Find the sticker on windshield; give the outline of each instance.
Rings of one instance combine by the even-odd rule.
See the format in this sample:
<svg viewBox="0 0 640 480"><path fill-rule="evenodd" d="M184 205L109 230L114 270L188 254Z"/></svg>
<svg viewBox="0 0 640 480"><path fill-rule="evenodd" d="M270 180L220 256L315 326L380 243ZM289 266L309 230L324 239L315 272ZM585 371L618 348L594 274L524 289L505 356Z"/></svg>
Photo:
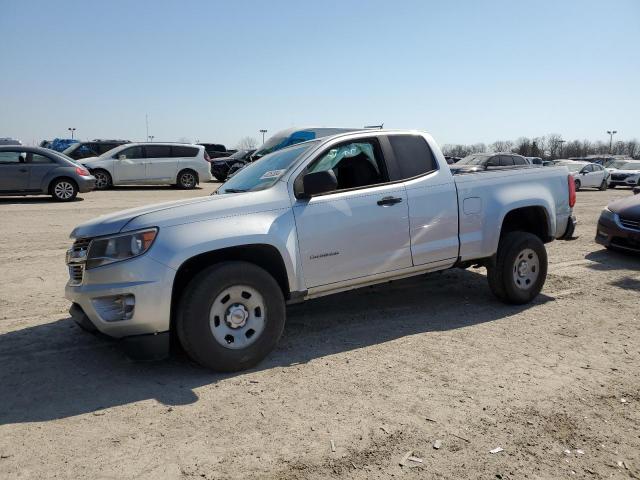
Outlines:
<svg viewBox="0 0 640 480"><path fill-rule="evenodd" d="M278 177L284 173L285 171L284 169L280 169L278 170L273 170L265 172L260 178L261 179L265 179L274 178Z"/></svg>

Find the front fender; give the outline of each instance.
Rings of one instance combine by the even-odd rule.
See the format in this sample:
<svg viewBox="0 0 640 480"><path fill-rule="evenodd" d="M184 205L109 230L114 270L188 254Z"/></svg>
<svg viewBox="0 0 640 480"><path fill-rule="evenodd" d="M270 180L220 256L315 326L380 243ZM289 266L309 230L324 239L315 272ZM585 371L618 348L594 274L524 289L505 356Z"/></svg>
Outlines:
<svg viewBox="0 0 640 480"><path fill-rule="evenodd" d="M154 259L177 271L186 260L201 254L232 247L255 245L269 245L277 249L281 256L286 269L288 281L291 290L303 290L297 255L297 241L293 211L289 208L250 214L227 217L166 227L161 227L156 243L149 252Z"/></svg>

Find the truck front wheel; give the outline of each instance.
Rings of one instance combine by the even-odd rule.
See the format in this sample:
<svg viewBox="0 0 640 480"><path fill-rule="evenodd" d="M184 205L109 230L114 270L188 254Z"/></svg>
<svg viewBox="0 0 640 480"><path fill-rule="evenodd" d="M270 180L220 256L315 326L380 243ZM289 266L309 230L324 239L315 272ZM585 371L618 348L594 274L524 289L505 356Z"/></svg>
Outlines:
<svg viewBox="0 0 640 480"><path fill-rule="evenodd" d="M180 302L177 321L177 333L183 347L192 359L202 365L215 371L228 372L243 370L254 366L274 349L284 329L286 313L283 293L275 279L263 269L249 262L231 261L217 264L204 270L189 283Z"/></svg>
<svg viewBox="0 0 640 480"><path fill-rule="evenodd" d="M495 260L487 268L487 275L490 288L495 295L504 302L512 304L524 304L529 302L539 294L545 282L547 273L547 256L544 244L537 236L526 232L512 232L507 234L500 240Z"/></svg>

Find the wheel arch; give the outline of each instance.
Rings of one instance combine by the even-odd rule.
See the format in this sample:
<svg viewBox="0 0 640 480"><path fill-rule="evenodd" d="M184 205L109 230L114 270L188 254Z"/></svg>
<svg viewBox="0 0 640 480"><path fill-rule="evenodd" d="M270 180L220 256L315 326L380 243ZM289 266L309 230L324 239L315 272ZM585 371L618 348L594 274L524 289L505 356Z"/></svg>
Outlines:
<svg viewBox="0 0 640 480"><path fill-rule="evenodd" d="M52 189L54 184L58 181L63 179L69 181L75 185L76 189L80 189L79 188L77 181L72 177L68 175L63 174L59 174L59 175L52 177L49 181L46 190L47 193L51 195L53 193Z"/></svg>
<svg viewBox="0 0 640 480"><path fill-rule="evenodd" d="M534 234L544 243L551 242L554 238L552 234L552 226L550 221L550 217L545 207L538 205L526 206L513 209L506 213L502 221L500 231L500 238L511 232L518 231L522 231Z"/></svg>
<svg viewBox="0 0 640 480"><path fill-rule="evenodd" d="M190 280L203 270L217 263L228 261L244 261L257 265L272 275L282 290L285 299L290 298L290 288L286 266L281 254L275 246L267 244L250 244L246 245L229 247L200 253L184 261L177 270L173 282L171 304L171 328L174 328L178 305L184 291Z"/></svg>

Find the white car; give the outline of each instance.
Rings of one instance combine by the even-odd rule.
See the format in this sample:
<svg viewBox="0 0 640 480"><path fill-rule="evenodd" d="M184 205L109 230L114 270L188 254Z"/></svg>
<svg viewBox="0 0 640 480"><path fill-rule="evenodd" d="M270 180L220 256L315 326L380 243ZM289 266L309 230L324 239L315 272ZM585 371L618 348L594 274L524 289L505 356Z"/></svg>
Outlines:
<svg viewBox="0 0 640 480"><path fill-rule="evenodd" d="M210 166L210 160L204 146L198 145L174 143L129 143L115 148L97 157L83 159L79 161L96 177L96 189L106 189L116 185L147 184L160 185L171 184L186 189L194 189L200 181L211 181Z"/></svg>
<svg viewBox="0 0 640 480"><path fill-rule="evenodd" d="M611 171L611 175L609 181L609 186L613 188L617 186L625 186L634 187L640 185L640 161L628 161L619 166L614 170Z"/></svg>
<svg viewBox="0 0 640 480"><path fill-rule="evenodd" d="M607 181L609 174L601 165L589 162L583 162L568 160L556 162L556 165L562 165L567 167L571 175L573 176L576 190L587 187L596 188L602 190L606 190L608 185Z"/></svg>

